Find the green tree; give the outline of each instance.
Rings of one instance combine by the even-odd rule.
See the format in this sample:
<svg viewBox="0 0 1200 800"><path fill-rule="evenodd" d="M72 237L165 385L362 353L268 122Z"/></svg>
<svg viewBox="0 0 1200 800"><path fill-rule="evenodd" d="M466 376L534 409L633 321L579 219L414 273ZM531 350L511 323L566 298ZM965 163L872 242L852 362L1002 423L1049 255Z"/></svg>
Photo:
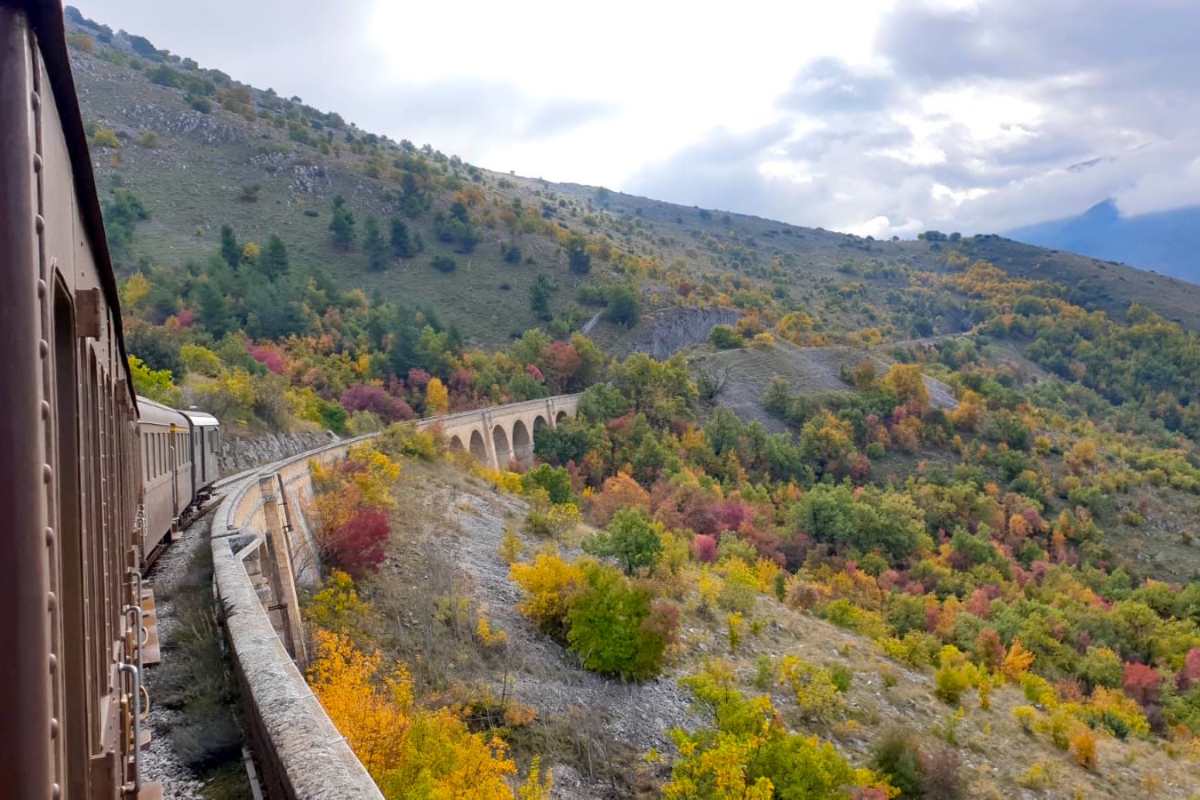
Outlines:
<svg viewBox="0 0 1200 800"><path fill-rule="evenodd" d="M388 246L381 234L378 222L374 217L368 217L365 226L364 248L368 259L368 269L373 272L379 272L387 269L389 260Z"/></svg>
<svg viewBox="0 0 1200 800"><path fill-rule="evenodd" d="M395 217L391 219L390 244L393 256L400 258L409 258L417 254L407 226L401 219Z"/></svg>
<svg viewBox="0 0 1200 800"><path fill-rule="evenodd" d="M651 610L651 596L647 589L633 585L616 570L596 563L583 564L584 584L572 602L567 615L568 624L567 639L571 650L579 656L584 668L604 674L615 675L626 679L641 680L652 677L660 671L670 632L662 627L647 623Z"/></svg>
<svg viewBox="0 0 1200 800"><path fill-rule="evenodd" d="M568 261L570 270L577 274L585 274L589 272L591 268L591 257L586 248L586 241L580 236L574 236L569 242L567 246Z"/></svg>
<svg viewBox="0 0 1200 800"><path fill-rule="evenodd" d="M627 327L632 327L636 325L640 316L640 300L636 289L628 284L612 287L607 293L607 307L603 317L610 322Z"/></svg>
<svg viewBox="0 0 1200 800"><path fill-rule="evenodd" d="M355 235L355 219L352 212L346 205L345 200L341 195L336 195L332 202L332 216L329 228L331 232L334 245L341 250L350 250L353 246Z"/></svg>
<svg viewBox="0 0 1200 800"><path fill-rule="evenodd" d="M585 550L594 554L615 557L629 576L644 568L654 568L662 551L663 525L649 518L640 508L622 508L615 513L604 531L593 536L584 543Z"/></svg>
<svg viewBox="0 0 1200 800"><path fill-rule="evenodd" d="M211 281L206 281L199 284L197 291L199 296L198 309L198 316L205 329L215 338L221 338L233 328L233 322L225 296Z"/></svg>
<svg viewBox="0 0 1200 800"><path fill-rule="evenodd" d="M550 297L555 288L550 280L544 275L539 274L530 288L530 308L538 318L544 321L549 321L553 316L550 307Z"/></svg>
<svg viewBox="0 0 1200 800"><path fill-rule="evenodd" d="M221 253L222 257L231 268L236 269L239 265L242 254L242 249L237 241L233 230L230 225L223 225L221 229Z"/></svg>
<svg viewBox="0 0 1200 800"><path fill-rule="evenodd" d="M525 489L541 488L547 492L550 502L557 504L571 502L572 494L570 475L563 467L554 467L548 464L541 464L522 475L522 484Z"/></svg>
<svg viewBox="0 0 1200 800"><path fill-rule="evenodd" d="M287 250L282 240L276 235L272 235L269 239L267 246L258 263L258 268L269 280L274 281L286 274L289 269L289 263Z"/></svg>
<svg viewBox="0 0 1200 800"><path fill-rule="evenodd" d="M168 370L153 370L135 355L130 355L128 359L131 376L137 393L152 400L172 406L180 406L182 399L182 394L173 381L172 373Z"/></svg>

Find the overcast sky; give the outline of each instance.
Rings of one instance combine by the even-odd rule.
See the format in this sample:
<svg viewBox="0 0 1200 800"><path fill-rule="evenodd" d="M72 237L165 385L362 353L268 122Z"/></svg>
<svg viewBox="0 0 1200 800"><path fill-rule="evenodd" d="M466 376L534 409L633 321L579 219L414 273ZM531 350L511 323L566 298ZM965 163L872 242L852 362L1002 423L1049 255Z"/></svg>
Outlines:
<svg viewBox="0 0 1200 800"><path fill-rule="evenodd" d="M340 0L70 0L96 21L147 36L157 46L345 117L366 129L433 147L487 168L554 180L594 184L676 202L725 209L861 234L910 236L928 227L984 233L1077 213L1110 196L1127 215L1200 203L1200 0L857 0L719 3L609 0L605 3Z"/></svg>

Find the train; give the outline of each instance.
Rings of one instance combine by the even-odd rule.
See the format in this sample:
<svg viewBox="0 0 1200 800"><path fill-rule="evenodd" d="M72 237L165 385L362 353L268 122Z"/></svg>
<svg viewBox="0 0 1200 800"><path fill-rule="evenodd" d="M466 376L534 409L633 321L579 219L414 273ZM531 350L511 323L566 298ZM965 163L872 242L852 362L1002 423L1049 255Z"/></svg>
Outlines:
<svg viewBox="0 0 1200 800"><path fill-rule="evenodd" d="M142 780L140 756L147 737L141 726L149 698L140 678L153 646L154 603L142 585L143 572L211 492L219 475L220 423L215 417L196 410L177 410L137 395L128 365L116 279L108 251L88 146L67 52L61 4L55 0L0 0L0 342L4 348L0 384L0 506L5 520L0 568L0 607L7 609L0 630L0 738L6 749L0 764L0 795L51 800L150 800L161 795L161 786Z"/></svg>

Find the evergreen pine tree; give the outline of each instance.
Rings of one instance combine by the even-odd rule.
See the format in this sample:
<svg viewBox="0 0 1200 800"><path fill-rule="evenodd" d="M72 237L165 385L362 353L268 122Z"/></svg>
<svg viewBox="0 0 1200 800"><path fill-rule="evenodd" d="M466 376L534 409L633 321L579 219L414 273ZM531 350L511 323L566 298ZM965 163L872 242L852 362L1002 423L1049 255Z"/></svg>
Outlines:
<svg viewBox="0 0 1200 800"><path fill-rule="evenodd" d="M353 247L355 218L346 205L343 197L339 195L333 199L332 218L329 226L335 246L343 250L349 250Z"/></svg>
<svg viewBox="0 0 1200 800"><path fill-rule="evenodd" d="M289 268L288 255L285 245L277 235L271 235L266 248L259 261L259 269L269 280L273 281L287 273Z"/></svg>
<svg viewBox="0 0 1200 800"><path fill-rule="evenodd" d="M366 219L364 246L368 259L368 270L375 272L386 270L388 266L389 256L388 248L381 234L377 220L373 216Z"/></svg>
<svg viewBox="0 0 1200 800"><path fill-rule="evenodd" d="M236 269L239 265L241 259L242 249L238 244L231 225L223 225L221 231L221 253L222 257L231 268Z"/></svg>

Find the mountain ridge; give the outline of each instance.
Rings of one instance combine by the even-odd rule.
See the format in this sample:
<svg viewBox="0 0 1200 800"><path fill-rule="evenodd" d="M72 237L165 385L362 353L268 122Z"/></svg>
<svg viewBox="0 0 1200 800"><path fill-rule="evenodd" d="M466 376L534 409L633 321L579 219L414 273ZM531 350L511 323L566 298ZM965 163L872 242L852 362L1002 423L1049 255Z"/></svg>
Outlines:
<svg viewBox="0 0 1200 800"><path fill-rule="evenodd" d="M1016 240L1039 246L1068 250L1096 258L1121 262L1149 271L1156 271L1194 283L1200 282L1200 206L1190 206L1133 216L1122 216L1115 200L1110 198L1093 205L1081 214L1021 227L1005 234Z"/></svg>

